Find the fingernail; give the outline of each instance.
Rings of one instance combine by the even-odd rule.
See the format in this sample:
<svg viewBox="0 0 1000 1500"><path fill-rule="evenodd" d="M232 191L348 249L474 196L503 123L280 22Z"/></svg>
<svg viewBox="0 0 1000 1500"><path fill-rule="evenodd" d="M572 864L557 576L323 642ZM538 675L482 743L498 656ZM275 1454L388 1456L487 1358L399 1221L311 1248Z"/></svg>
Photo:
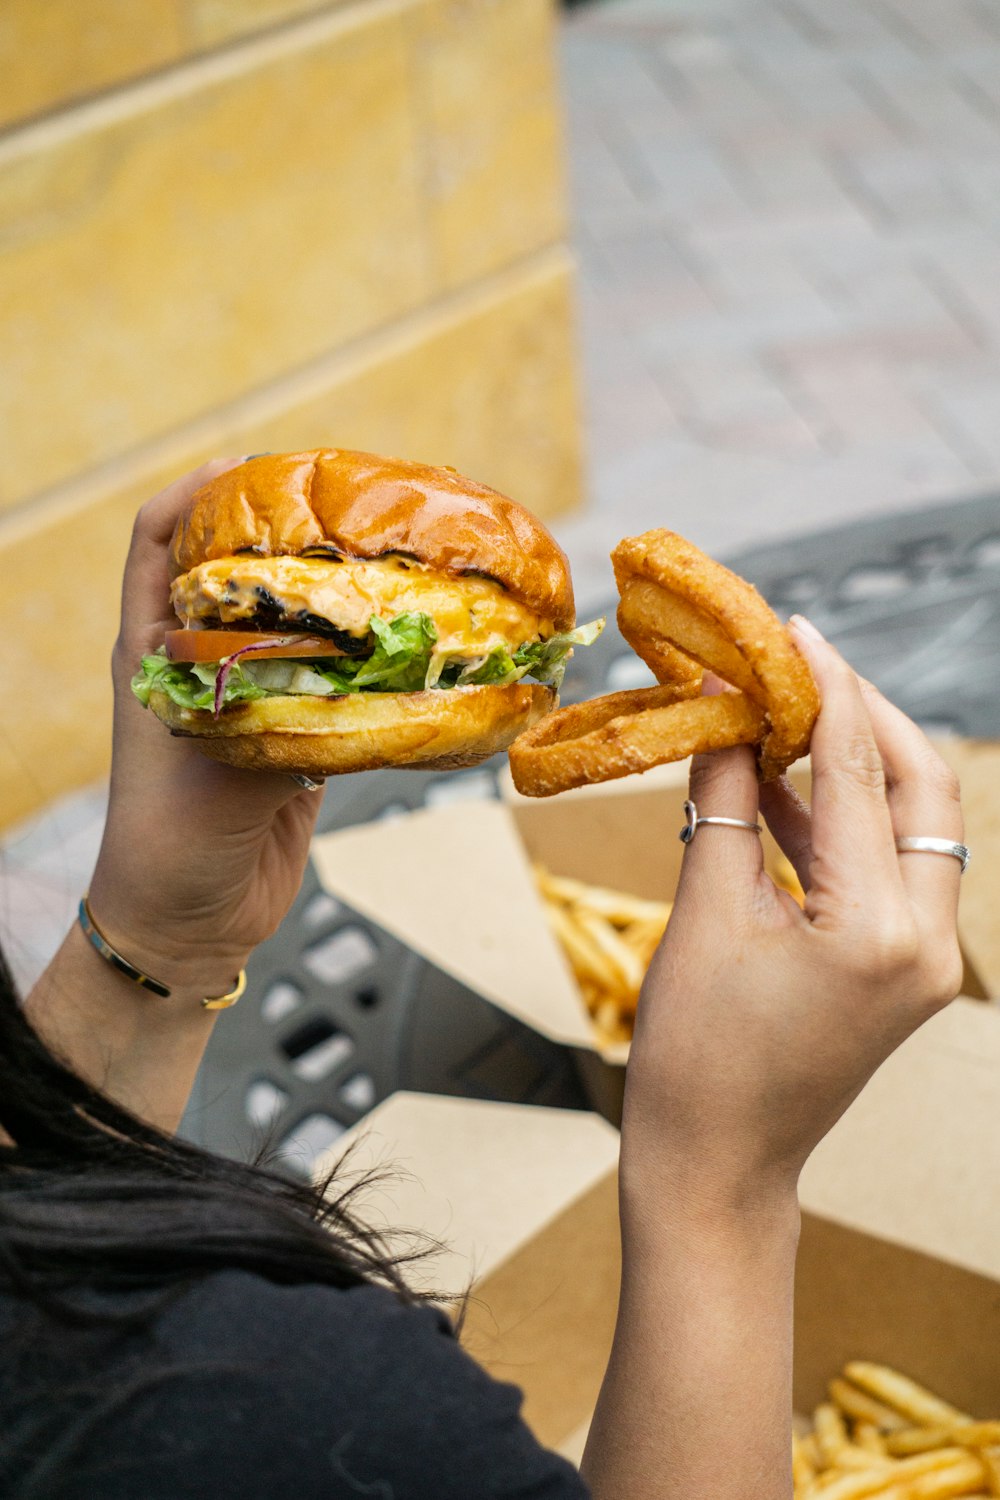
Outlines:
<svg viewBox="0 0 1000 1500"><path fill-rule="evenodd" d="M797 614L790 618L789 625L801 635L807 639L824 643L825 639L819 630L807 618Z"/></svg>

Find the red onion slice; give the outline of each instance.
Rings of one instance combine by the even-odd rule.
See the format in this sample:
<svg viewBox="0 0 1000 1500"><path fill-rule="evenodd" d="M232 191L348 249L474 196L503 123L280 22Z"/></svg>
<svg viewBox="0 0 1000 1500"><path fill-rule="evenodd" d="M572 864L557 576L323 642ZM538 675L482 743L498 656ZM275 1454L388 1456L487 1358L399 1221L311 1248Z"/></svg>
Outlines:
<svg viewBox="0 0 1000 1500"><path fill-rule="evenodd" d="M239 658L256 651L291 644L300 637L296 635L285 637L269 637L266 641L253 643L243 647L222 661L215 680L213 717L217 719L221 713L226 684L233 666Z"/></svg>

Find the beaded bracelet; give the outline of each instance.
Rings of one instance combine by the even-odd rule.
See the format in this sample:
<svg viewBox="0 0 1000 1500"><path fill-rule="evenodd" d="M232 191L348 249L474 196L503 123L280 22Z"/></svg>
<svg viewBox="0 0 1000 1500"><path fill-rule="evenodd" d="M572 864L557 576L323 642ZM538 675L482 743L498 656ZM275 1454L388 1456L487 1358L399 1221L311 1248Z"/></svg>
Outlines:
<svg viewBox="0 0 1000 1500"><path fill-rule="evenodd" d="M79 902L78 915L80 926L85 936L97 953L115 969L140 986L165 999L171 995L171 988L141 971L112 946L97 926L89 906L88 896L84 895ZM244 992L246 985L246 971L241 969L233 990L222 996L202 998L201 1005L208 1010L226 1009L235 1004Z"/></svg>

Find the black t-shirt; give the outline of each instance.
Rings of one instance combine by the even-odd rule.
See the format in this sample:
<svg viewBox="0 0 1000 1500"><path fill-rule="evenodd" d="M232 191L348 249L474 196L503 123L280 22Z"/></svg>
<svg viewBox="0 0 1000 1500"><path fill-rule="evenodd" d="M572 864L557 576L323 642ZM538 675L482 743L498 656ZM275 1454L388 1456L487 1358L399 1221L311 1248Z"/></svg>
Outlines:
<svg viewBox="0 0 1000 1500"><path fill-rule="evenodd" d="M589 1491L571 1465L539 1446L521 1419L518 1388L495 1381L461 1350L444 1315L429 1307L408 1307L383 1288L280 1287L249 1273L234 1271L210 1275L162 1305L151 1320L110 1336L104 1326L65 1331L0 1297L0 1496L16 1497L31 1474L30 1500L181 1500L193 1496L222 1500L583 1500Z"/></svg>

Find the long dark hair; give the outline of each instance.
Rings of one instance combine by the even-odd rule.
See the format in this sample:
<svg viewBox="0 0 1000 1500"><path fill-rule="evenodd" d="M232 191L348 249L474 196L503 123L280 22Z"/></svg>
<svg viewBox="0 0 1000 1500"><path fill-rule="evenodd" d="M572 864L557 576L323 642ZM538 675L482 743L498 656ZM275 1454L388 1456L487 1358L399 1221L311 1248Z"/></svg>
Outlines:
<svg viewBox="0 0 1000 1500"><path fill-rule="evenodd" d="M425 1245L400 1254L355 1218L351 1202L371 1178L336 1172L318 1186L292 1181L266 1167L223 1159L144 1123L83 1080L50 1051L21 1010L9 968L0 951L0 1289L65 1325L92 1325L95 1319L93 1292L142 1289L167 1293L215 1270L243 1269L280 1284L318 1283L344 1288L375 1280L410 1301L429 1294L410 1291L403 1274L406 1263L426 1253Z"/></svg>

